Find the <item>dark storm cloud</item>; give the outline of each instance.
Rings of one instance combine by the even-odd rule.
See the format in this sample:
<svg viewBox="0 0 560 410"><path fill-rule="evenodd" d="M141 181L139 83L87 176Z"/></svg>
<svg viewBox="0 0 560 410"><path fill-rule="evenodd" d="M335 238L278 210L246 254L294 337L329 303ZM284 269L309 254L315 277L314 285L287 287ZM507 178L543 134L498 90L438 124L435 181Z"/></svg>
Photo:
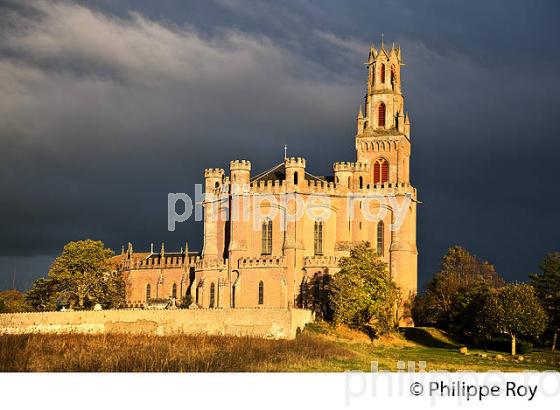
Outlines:
<svg viewBox="0 0 560 410"><path fill-rule="evenodd" d="M116 249L129 240L143 247L165 240L168 248L177 248L188 238L192 248L200 248L201 224L182 224L174 234L166 231L166 197L168 192L193 192L193 184L201 182L204 167L226 167L232 158L250 158L255 172L282 160L284 142L293 155L306 156L311 172L328 175L332 161L353 159L354 118L364 91L365 78L363 64L370 42L385 32L386 42L400 41L407 66L403 70L405 96L412 120L413 148L413 179L423 203L419 211L420 282L425 282L437 267L438 259L448 246L458 242L496 263L499 271L510 279L523 279L544 253L558 248L559 223L556 189L558 140L556 118L559 84L558 6L553 2L437 2L365 1L347 2L214 0L210 1L138 1L18 2L0 3L0 225L0 287L10 285L15 265L23 287L31 277L46 273L49 259L70 239L97 237Z"/></svg>

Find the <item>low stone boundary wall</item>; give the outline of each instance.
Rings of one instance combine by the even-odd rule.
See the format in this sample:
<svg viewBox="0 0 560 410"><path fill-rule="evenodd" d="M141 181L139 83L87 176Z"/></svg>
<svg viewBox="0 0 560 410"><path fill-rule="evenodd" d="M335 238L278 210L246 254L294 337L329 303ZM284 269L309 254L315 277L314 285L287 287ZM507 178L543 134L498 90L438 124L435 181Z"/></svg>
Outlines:
<svg viewBox="0 0 560 410"><path fill-rule="evenodd" d="M275 339L294 339L298 330L303 330L306 324L313 320L312 311L301 309L246 308L248 309L197 309L159 310L116 310L94 311L48 312L0 314L0 334L57 333L83 333L90 334L119 333L165 335L188 334L202 334L261 337Z"/></svg>

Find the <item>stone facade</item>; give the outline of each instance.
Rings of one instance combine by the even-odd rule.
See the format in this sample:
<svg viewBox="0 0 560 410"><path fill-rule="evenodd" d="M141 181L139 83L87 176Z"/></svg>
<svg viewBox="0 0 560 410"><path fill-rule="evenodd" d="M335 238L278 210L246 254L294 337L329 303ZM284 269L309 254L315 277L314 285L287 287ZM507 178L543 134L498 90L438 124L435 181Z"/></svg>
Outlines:
<svg viewBox="0 0 560 410"><path fill-rule="evenodd" d="M371 48L367 62L368 76L365 106L359 110L355 140L356 162L335 162L332 176L316 176L306 172L306 161L302 158L285 158L284 162L256 175L251 174L251 163L246 160L231 160L228 174L221 168L205 169L204 232L204 247L201 253L189 253L187 244L179 253L166 253L163 247L159 252L134 253L131 245L118 259L118 266L125 274L127 282L127 301L130 306L141 307L150 299L172 298L180 301L186 298L193 304L206 308L273 307L277 308L306 307L307 285L316 275L337 274L339 258L349 255L350 247L362 241L368 241L386 263L406 298L417 291L416 190L410 183L410 119L405 111L400 79L401 49L394 46L388 51L382 44L379 50Z"/></svg>

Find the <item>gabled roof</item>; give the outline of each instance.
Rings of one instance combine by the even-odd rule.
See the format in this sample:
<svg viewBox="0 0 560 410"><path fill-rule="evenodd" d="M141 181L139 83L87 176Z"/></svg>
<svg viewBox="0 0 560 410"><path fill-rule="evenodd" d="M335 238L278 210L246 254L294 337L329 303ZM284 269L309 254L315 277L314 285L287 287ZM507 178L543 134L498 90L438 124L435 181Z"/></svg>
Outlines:
<svg viewBox="0 0 560 410"><path fill-rule="evenodd" d="M286 180L286 175L285 164L281 163L269 169L262 172L251 179L251 182L265 181L274 180ZM325 177L313 175L305 171L305 180L325 181Z"/></svg>

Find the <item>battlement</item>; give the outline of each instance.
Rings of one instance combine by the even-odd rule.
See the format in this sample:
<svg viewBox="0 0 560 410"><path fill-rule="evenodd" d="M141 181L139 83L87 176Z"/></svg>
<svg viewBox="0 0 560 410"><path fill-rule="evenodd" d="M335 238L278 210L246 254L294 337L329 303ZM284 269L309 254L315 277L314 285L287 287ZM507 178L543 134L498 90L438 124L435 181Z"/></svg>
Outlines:
<svg viewBox="0 0 560 410"><path fill-rule="evenodd" d="M188 256L186 263L184 255L183 257L160 257L145 259L139 259L125 260L120 267L123 270L153 269L159 269L186 268L194 267L196 260L200 258L199 256Z"/></svg>
<svg viewBox="0 0 560 410"><path fill-rule="evenodd" d="M246 258L242 258L238 260L238 268L258 268L269 267L267 268L274 267L284 267L285 263L284 257L279 256L277 257L268 257Z"/></svg>
<svg viewBox="0 0 560 410"><path fill-rule="evenodd" d="M323 181L313 180L307 180L307 188L309 193L317 193L336 194L335 190L336 188L334 182Z"/></svg>
<svg viewBox="0 0 560 410"><path fill-rule="evenodd" d="M286 192L286 180L259 180L261 181L250 183L250 190L252 193L275 194L280 194Z"/></svg>
<svg viewBox="0 0 560 410"><path fill-rule="evenodd" d="M285 167L300 167L305 168L306 164L306 160L304 158L298 157L290 157L285 160Z"/></svg>
<svg viewBox="0 0 560 410"><path fill-rule="evenodd" d="M333 165L334 172L366 172L370 170L370 166L368 163L356 162L335 162Z"/></svg>
<svg viewBox="0 0 560 410"><path fill-rule="evenodd" d="M408 194L412 194L415 198L417 190L409 183L402 182L396 183L385 182L376 184L368 185L362 189L356 191L357 194L364 194L362 195L373 194L387 196L400 196Z"/></svg>
<svg viewBox="0 0 560 410"><path fill-rule="evenodd" d="M195 271L212 270L223 270L227 269L227 260L217 259L213 259L197 258L194 265Z"/></svg>
<svg viewBox="0 0 560 410"><path fill-rule="evenodd" d="M331 256L309 256L304 258L304 267L338 267L340 259L339 257Z"/></svg>
<svg viewBox="0 0 560 410"><path fill-rule="evenodd" d="M204 174L205 178L222 178L222 177L225 173L224 169L220 168L206 168Z"/></svg>
<svg viewBox="0 0 560 410"><path fill-rule="evenodd" d="M251 162L247 160L233 160L231 161L230 162L230 170L232 171L237 170L250 171L251 169Z"/></svg>

